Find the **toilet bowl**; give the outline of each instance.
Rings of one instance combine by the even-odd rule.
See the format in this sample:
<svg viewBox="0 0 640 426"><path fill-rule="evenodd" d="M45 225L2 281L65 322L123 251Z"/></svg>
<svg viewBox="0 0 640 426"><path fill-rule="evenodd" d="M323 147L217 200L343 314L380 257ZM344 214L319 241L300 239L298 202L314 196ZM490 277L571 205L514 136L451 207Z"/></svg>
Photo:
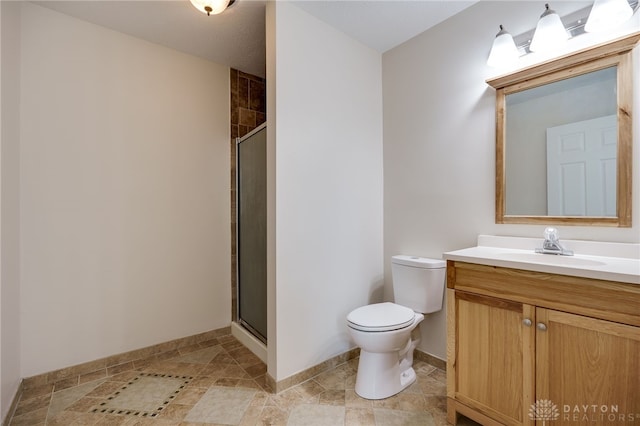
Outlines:
<svg viewBox="0 0 640 426"><path fill-rule="evenodd" d="M413 351L419 342L419 332L412 337L412 332L418 329L419 324L424 318L423 314L414 312L410 309L393 303L386 302L364 306L353 311L347 317L349 332L355 344L361 348L357 374L355 390L357 394L366 399L382 399L397 394L415 381L416 376L412 367L413 361Z"/></svg>
<svg viewBox="0 0 640 426"><path fill-rule="evenodd" d="M347 317L348 331L355 344L360 347L360 357L356 379L355 391L360 396L367 399L381 399L393 396L412 384L416 379L416 374L412 367L414 350L420 341L420 331L419 324L424 320L424 313L436 312L442 308L442 298L444 289L445 261L400 255L392 257L392 273L394 280L394 297L397 302L401 300L403 304L387 302L360 307L350 312Z"/></svg>

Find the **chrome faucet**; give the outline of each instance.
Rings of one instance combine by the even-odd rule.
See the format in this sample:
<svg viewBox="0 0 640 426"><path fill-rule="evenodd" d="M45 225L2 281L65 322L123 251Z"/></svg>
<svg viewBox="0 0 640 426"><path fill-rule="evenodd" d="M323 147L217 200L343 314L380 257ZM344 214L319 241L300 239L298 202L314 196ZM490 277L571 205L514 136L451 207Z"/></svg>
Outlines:
<svg viewBox="0 0 640 426"><path fill-rule="evenodd" d="M544 240L542 248L536 248L535 251L537 253L559 255L570 256L574 255L573 251L565 248L561 245L559 240L558 231L556 228L549 227L544 230Z"/></svg>

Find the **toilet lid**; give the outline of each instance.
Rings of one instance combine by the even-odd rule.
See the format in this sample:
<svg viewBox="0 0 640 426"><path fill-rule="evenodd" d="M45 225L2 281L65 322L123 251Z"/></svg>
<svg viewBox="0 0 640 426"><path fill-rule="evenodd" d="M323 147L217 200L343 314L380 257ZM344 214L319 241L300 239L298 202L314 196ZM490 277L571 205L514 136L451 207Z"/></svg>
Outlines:
<svg viewBox="0 0 640 426"><path fill-rule="evenodd" d="M361 307L354 310L347 316L348 325L357 330L374 332L395 330L407 327L414 322L415 314L413 310L409 308L389 302L385 302Z"/></svg>

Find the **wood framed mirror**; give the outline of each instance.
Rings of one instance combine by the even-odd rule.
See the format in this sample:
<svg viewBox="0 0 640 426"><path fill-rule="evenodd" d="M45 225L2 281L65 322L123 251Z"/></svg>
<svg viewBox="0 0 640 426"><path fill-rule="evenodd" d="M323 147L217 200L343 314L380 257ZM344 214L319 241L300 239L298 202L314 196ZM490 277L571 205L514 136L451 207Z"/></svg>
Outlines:
<svg viewBox="0 0 640 426"><path fill-rule="evenodd" d="M632 185L632 109L633 97L632 51L640 39L640 31L629 35L502 76L486 80L496 91L496 223L585 225L631 227Z"/></svg>

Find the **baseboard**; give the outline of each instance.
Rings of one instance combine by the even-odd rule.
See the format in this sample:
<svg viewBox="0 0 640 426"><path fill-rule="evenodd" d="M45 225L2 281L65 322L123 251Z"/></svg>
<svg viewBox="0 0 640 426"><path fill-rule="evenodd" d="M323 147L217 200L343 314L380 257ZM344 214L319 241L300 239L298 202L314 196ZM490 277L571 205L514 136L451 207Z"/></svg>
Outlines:
<svg viewBox="0 0 640 426"><path fill-rule="evenodd" d="M350 360L358 357L360 352L359 348L355 348L323 362L303 371L278 382L269 374L266 375L267 386L275 393L279 393L287 389L302 383L323 372L331 369ZM446 361L440 359L432 355L415 349L414 355L414 359L422 361L442 370L446 370Z"/></svg>
<svg viewBox="0 0 640 426"><path fill-rule="evenodd" d="M35 388L40 386L71 387L89 381L111 376L118 373L136 368L152 360L169 358L177 355L177 350L231 334L230 326L206 332L123 353L30 377L23 379L21 385L22 390Z"/></svg>
<svg viewBox="0 0 640 426"><path fill-rule="evenodd" d="M13 398L9 409L6 415L2 420L1 425L4 426L8 425L11 418L16 409L22 395L23 391L23 381L21 381L15 394Z"/></svg>
<svg viewBox="0 0 640 426"><path fill-rule="evenodd" d="M275 394L304 382L321 373L336 367L341 364L359 356L359 348L355 348L336 356L287 378L277 382L271 375L266 374L267 384Z"/></svg>
<svg viewBox="0 0 640 426"><path fill-rule="evenodd" d="M414 352L414 359L422 361L442 370L446 370L446 361L417 349Z"/></svg>

